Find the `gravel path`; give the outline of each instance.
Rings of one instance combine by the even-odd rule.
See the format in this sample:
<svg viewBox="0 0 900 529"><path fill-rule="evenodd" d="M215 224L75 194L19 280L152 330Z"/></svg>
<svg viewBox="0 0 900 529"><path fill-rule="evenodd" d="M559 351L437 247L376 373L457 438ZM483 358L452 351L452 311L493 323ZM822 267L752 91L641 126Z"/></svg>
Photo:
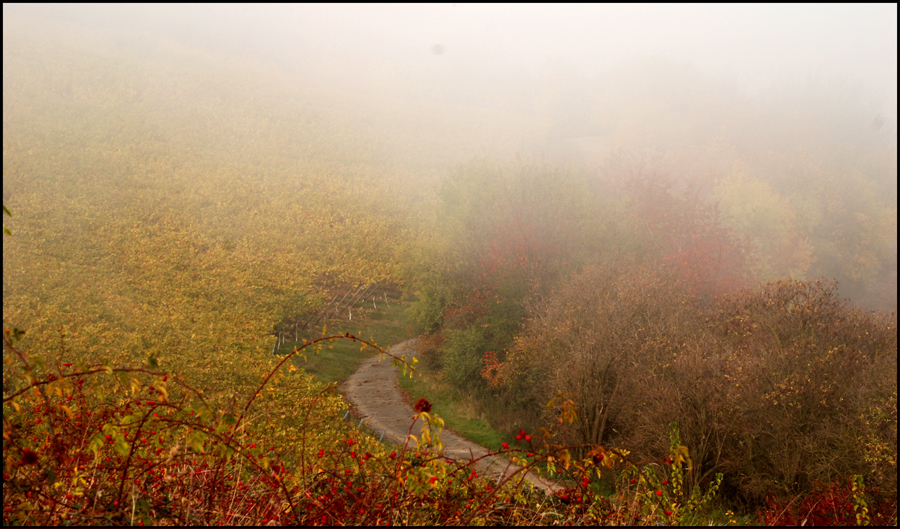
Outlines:
<svg viewBox="0 0 900 529"><path fill-rule="evenodd" d="M384 435L382 440L402 445L410 432L419 438L421 423L415 425L412 433L410 429L415 411L405 402L397 381L398 368L393 366L389 357L380 358L376 356L365 360L340 388L352 406L351 412L362 421L378 436ZM470 460L485 456L489 450L445 429L439 434L444 444L443 453L446 457L458 460ZM498 477L502 474L508 476L522 468L499 456L488 456L475 463L479 474ZM559 490L559 486L529 472L524 476L547 493ZM409 358L413 357L415 339L394 345L391 349L392 354L399 356L404 354Z"/></svg>

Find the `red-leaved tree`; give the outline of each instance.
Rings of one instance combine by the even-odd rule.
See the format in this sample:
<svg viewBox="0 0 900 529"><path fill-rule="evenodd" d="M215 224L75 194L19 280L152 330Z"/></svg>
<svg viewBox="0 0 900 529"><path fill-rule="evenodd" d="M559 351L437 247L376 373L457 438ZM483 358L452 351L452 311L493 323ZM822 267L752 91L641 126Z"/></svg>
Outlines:
<svg viewBox="0 0 900 529"><path fill-rule="evenodd" d="M628 182L627 186L634 212L653 243L660 259L674 267L693 292L704 296L713 297L748 284L749 274L747 267L748 241L741 239L729 228L722 224L717 204L706 204L697 187L687 183L681 192L675 192L675 182L669 177L653 174L638 173Z"/></svg>

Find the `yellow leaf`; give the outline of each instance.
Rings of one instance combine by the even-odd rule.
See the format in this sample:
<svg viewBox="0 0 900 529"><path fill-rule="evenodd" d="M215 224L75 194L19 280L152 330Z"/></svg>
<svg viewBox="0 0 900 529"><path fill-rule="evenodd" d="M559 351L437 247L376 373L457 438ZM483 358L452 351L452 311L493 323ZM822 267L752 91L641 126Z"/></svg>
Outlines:
<svg viewBox="0 0 900 529"><path fill-rule="evenodd" d="M64 405L60 405L60 409L61 409L66 413L70 420L74 419L74 415L72 411L68 406Z"/></svg>

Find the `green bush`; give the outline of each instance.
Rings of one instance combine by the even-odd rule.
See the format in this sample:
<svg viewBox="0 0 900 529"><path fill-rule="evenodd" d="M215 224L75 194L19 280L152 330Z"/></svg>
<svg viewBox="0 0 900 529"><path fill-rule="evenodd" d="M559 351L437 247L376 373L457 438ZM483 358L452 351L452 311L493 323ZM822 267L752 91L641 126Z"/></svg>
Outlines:
<svg viewBox="0 0 900 529"><path fill-rule="evenodd" d="M445 338L443 347L442 362L446 379L460 389L473 389L485 387L481 373L484 368L483 354L487 351L488 346L481 329L476 326L471 326L461 330L451 329L445 330Z"/></svg>
<svg viewBox="0 0 900 529"><path fill-rule="evenodd" d="M448 303L450 294L445 289L441 289L437 284L429 288L420 290L417 297L414 302L410 305L409 310L412 321L414 321L421 332L428 333L433 333L439 330L443 322L444 310Z"/></svg>

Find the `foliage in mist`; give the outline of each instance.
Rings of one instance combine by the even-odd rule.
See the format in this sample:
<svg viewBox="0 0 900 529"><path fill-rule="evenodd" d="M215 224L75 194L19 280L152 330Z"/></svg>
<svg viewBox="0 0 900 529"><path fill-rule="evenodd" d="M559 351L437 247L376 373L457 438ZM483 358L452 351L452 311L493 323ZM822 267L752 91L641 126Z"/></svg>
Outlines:
<svg viewBox="0 0 900 529"><path fill-rule="evenodd" d="M682 474L688 495L720 486L725 500L762 504L771 492L783 497L807 494L856 474L873 486L896 494L896 317L870 309L897 309L896 122L872 126L878 108L852 87L829 80L750 94L685 64L635 63L592 79L552 67L538 79L512 74L491 93L410 98L402 92L355 90L326 93L309 88L311 80L151 36L101 36L55 22L34 35L4 20L4 202L15 214L4 221L15 235L4 239L4 328L27 328L19 346L49 366L143 362L149 355L204 391L218 414L232 397L259 384L248 365L269 366L273 326L321 308L333 294L382 281L401 284L414 302L410 311L426 335L420 342L423 359L442 369L445 380L479 400L495 425L509 432L537 428L567 411L569 432L589 461L592 445L619 446L650 459L684 444L690 447L695 470ZM345 409L337 398L314 399L318 388L304 376L272 380L273 393L256 418L255 432L279 432L285 451L313 459L313 448L296 446L304 434L330 444L349 435L335 417ZM135 395L112 380L87 387L64 386L90 408L118 399L105 418L130 415ZM338 449L333 469L360 466L349 444ZM55 421L66 414L35 397L31 405ZM680 443L665 438L673 420L680 425ZM446 488L447 511L464 503ZM512 507L496 519L520 523ZM5 370L4 390L20 386ZM304 424L299 409L319 407ZM435 490L426 475L417 494Z"/></svg>

